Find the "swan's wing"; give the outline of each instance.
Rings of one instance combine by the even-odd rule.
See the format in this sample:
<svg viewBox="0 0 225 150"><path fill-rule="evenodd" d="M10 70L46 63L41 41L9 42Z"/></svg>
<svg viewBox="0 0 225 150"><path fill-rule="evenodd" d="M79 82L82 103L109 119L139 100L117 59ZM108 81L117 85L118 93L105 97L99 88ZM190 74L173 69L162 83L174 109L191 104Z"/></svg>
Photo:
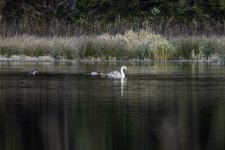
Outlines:
<svg viewBox="0 0 225 150"><path fill-rule="evenodd" d="M111 72L110 72L106 75L120 75L121 73L117 71L113 71Z"/></svg>
<svg viewBox="0 0 225 150"><path fill-rule="evenodd" d="M107 77L112 78L120 78L121 77L121 73L117 71L111 71L113 72L108 72L110 73L106 74Z"/></svg>

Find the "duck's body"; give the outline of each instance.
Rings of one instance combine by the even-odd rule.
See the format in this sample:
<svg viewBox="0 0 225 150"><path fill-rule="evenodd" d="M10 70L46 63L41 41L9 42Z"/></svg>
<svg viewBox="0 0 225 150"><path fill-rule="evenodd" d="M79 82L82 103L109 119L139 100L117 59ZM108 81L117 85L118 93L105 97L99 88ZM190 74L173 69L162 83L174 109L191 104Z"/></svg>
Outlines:
<svg viewBox="0 0 225 150"><path fill-rule="evenodd" d="M30 72L29 71L29 75L36 75L38 72L36 68L35 70L34 70Z"/></svg>
<svg viewBox="0 0 225 150"><path fill-rule="evenodd" d="M125 75L123 70L126 69L127 71L127 67L126 66L122 66L119 73L119 71L115 71L109 72L110 73L106 74L106 77L111 78L117 79L121 79L125 78Z"/></svg>

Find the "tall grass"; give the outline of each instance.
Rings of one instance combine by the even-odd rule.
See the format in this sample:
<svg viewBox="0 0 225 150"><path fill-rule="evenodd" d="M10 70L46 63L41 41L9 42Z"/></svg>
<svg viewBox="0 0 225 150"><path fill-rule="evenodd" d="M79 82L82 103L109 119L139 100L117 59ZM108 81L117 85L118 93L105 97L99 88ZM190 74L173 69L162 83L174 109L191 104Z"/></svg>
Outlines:
<svg viewBox="0 0 225 150"><path fill-rule="evenodd" d="M4 37L0 37L0 55L4 56L9 57L13 55L23 55L35 57L43 56L47 55L51 56L55 59L63 59L61 58L70 59L75 59L77 56L78 47L79 39L75 37L74 38L58 37L53 37L49 38L43 37L38 37L26 35L21 35L23 36Z"/></svg>
<svg viewBox="0 0 225 150"><path fill-rule="evenodd" d="M159 35L145 30L140 30L138 33L131 30L123 34L112 35L106 34L95 36L69 37L49 37L47 38L31 36L26 35L0 38L0 54L4 56L9 57L13 55L23 55L36 57L41 56L47 55L51 56L55 59L104 59L109 60L114 59L118 60L137 59L146 59L165 60L174 59L175 54L175 50L172 44L169 43L166 39Z"/></svg>
<svg viewBox="0 0 225 150"><path fill-rule="evenodd" d="M210 37L202 36L193 36L189 37L174 37L169 40L174 45L177 52L177 59L181 59L198 60L208 60L216 56L217 56L224 60L225 52L225 37L218 37L214 36Z"/></svg>
<svg viewBox="0 0 225 150"><path fill-rule="evenodd" d="M31 35L44 36L69 36L92 35L99 35L107 33L108 34L119 34L117 33L124 34L126 31L131 30L138 31L142 29L149 30L149 29L153 31L158 34L162 35L166 37L177 36L195 36L204 35L208 36L217 35L222 36L220 35L225 35L225 25L223 21L219 22L220 21L206 20L203 22L199 22L193 19L192 21L187 21L179 22L175 19L173 17L169 18L154 18L148 17L140 18L142 17L136 18L132 18L128 19L119 17L114 19L115 20L110 22L107 20L90 19L81 18L77 20L73 23L69 24L55 20L48 22L37 20L22 19L18 21L5 22L1 21L0 24L0 36L10 36L27 34Z"/></svg>
<svg viewBox="0 0 225 150"><path fill-rule="evenodd" d="M56 60L67 59L74 60L83 59L119 60L175 60L179 59L202 60L208 60L215 58L224 59L225 55L225 37L190 36L168 37L166 38L149 30L141 30L137 31L129 30L122 34L103 34L99 35L73 36L69 37L65 36L41 37L24 34L25 35L0 37L0 55L6 58L9 58L15 55L21 55L34 57L49 56Z"/></svg>

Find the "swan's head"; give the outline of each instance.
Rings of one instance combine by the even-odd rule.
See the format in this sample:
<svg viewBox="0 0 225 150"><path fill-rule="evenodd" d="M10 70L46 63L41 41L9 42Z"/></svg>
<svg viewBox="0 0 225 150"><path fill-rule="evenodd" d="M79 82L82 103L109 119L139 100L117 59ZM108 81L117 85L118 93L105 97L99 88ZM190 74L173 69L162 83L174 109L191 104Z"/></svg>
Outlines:
<svg viewBox="0 0 225 150"><path fill-rule="evenodd" d="M126 69L127 71L127 67L126 66L122 66L121 69Z"/></svg>

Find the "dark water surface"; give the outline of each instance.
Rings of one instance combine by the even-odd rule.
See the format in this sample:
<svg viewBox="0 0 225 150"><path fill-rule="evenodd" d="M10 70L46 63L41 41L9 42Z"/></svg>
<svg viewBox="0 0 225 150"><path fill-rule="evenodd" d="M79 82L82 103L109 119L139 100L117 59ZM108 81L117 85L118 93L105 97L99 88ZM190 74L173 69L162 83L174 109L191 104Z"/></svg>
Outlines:
<svg viewBox="0 0 225 150"><path fill-rule="evenodd" d="M44 63L0 63L0 150L163 150L221 150L225 149L225 66L209 64L190 63L92 63L58 64ZM126 79L122 80L114 80L98 77L90 76L86 74L91 71L96 71L107 72L113 70L118 70L124 64L128 67ZM36 67L40 73L35 76L29 76L28 71Z"/></svg>

